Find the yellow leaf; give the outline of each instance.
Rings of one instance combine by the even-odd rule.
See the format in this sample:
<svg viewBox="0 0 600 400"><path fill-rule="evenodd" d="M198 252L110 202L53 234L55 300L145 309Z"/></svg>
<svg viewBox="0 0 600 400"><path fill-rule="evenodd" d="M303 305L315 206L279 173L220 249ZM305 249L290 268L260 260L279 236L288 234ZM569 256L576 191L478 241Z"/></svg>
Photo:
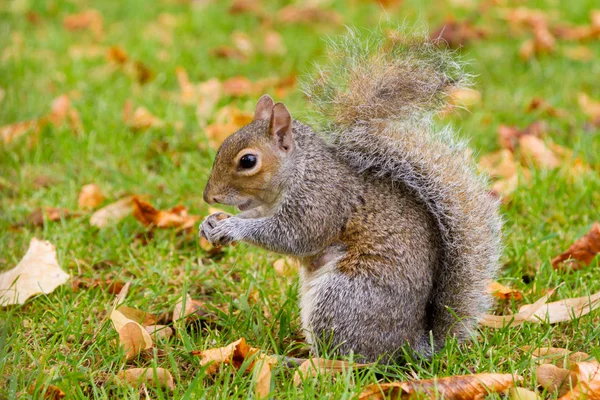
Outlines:
<svg viewBox="0 0 600 400"><path fill-rule="evenodd" d="M141 384L147 384L151 386L169 388L167 389L173 390L175 386L173 377L169 371L163 368L150 369L146 368L133 368L124 370L117 374L118 379L135 387L139 386Z"/></svg>
<svg viewBox="0 0 600 400"><path fill-rule="evenodd" d="M103 202L105 198L100 188L97 184L88 184L83 186L80 192L78 199L78 204L79 208L86 209L84 208L92 209L98 207Z"/></svg>
<svg viewBox="0 0 600 400"><path fill-rule="evenodd" d="M90 224L99 228L104 227L111 223L115 223L119 221L132 213L133 207L133 201L132 203L133 196L128 196L106 206L94 212L90 218Z"/></svg>

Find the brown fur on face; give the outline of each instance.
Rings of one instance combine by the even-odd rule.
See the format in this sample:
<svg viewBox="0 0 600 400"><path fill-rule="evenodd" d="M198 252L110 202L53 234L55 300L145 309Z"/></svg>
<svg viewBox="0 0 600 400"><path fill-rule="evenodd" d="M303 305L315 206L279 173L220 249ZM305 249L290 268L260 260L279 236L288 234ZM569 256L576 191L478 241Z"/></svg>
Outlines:
<svg viewBox="0 0 600 400"><path fill-rule="evenodd" d="M211 204L216 202L228 205L243 205L244 209L262 206L272 207L277 201L283 177L277 174L282 171L281 165L291 154L280 151L277 140L269 133L269 120L255 120L226 139L218 150L204 194L205 201ZM244 171L240 170L238 162L245 150L259 157L260 166L258 172L247 176ZM264 136L257 136L256 131L264 131Z"/></svg>

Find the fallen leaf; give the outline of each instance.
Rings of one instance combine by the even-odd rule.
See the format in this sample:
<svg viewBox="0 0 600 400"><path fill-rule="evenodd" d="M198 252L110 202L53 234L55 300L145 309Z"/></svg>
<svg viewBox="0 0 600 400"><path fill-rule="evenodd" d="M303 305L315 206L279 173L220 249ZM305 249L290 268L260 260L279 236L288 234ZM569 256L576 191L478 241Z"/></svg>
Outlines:
<svg viewBox="0 0 600 400"><path fill-rule="evenodd" d="M277 31L270 30L265 32L263 40L262 51L264 54L281 56L286 54L287 50L284 41L282 37Z"/></svg>
<svg viewBox="0 0 600 400"><path fill-rule="evenodd" d="M212 114L222 95L223 90L221 82L215 78L213 78L205 82L198 84L196 89L198 97L198 102L196 110L196 115L201 126L205 125L206 121Z"/></svg>
<svg viewBox="0 0 600 400"><path fill-rule="evenodd" d="M273 366L279 361L275 358L261 353L259 353L254 361L254 365L253 369L254 373L253 380L255 397L259 399L268 398L271 391L272 365Z"/></svg>
<svg viewBox="0 0 600 400"><path fill-rule="evenodd" d="M443 398L447 400L478 399L483 398L490 393L501 393L506 391L517 383L523 380L520 375L504 374L484 373L482 374L444 377L418 381L385 383L369 385L358 397L359 400L371 400L391 398L396 399L408 399L420 394L426 395L430 398Z"/></svg>
<svg viewBox="0 0 600 400"><path fill-rule="evenodd" d="M133 368L121 371L115 376L120 380L125 382L135 387L139 386L141 384L146 384L155 387L163 387L172 390L175 388L174 380L170 372L166 369L158 367L154 369L150 368Z"/></svg>
<svg viewBox="0 0 600 400"><path fill-rule="evenodd" d="M578 382L583 382L600 381L600 363L594 360L595 361L581 361L574 364L570 368L573 373L576 374Z"/></svg>
<svg viewBox="0 0 600 400"><path fill-rule="evenodd" d="M71 217L78 216L78 214L72 213L68 210L63 208L46 207L44 208L39 208L33 211L27 218L27 223L28 223L34 226L43 226L46 221L58 221L62 219L66 219Z"/></svg>
<svg viewBox="0 0 600 400"><path fill-rule="evenodd" d="M586 266L590 265L597 254L600 253L600 222L595 222L588 233L578 239L564 252L560 255L552 259L552 265L554 269L561 269L571 271L577 270Z"/></svg>
<svg viewBox="0 0 600 400"><path fill-rule="evenodd" d="M566 359L570 363L575 363L586 360L592 358L587 353L581 352L573 352L567 349L562 348L548 347L540 347L542 348L537 348L532 351L532 356L538 360L544 363L553 363L559 360ZM522 346L521 349L525 351L533 350L531 346Z"/></svg>
<svg viewBox="0 0 600 400"><path fill-rule="evenodd" d="M37 120L33 121L28 121L20 122L0 127L0 138L7 144L17 139L32 130L39 130L39 124Z"/></svg>
<svg viewBox="0 0 600 400"><path fill-rule="evenodd" d="M138 323L128 318L119 311L114 309L109 316L115 328L119 335L119 340L125 351L125 356L126 360L130 360L137 356L142 350L153 348L153 342L149 333Z"/></svg>
<svg viewBox="0 0 600 400"><path fill-rule="evenodd" d="M135 131L141 131L146 130L150 128L156 128L164 126L164 122L159 118L150 113L146 108L142 107L137 107L132 115L129 119L125 121L130 128Z"/></svg>
<svg viewBox="0 0 600 400"><path fill-rule="evenodd" d="M513 299L516 300L522 300L523 297L521 292L519 290L511 288L494 281L488 285L488 292L492 294L493 296L503 300Z"/></svg>
<svg viewBox="0 0 600 400"><path fill-rule="evenodd" d="M519 313L529 313L535 308L535 312L528 317L528 321L538 323L543 323L554 324L559 322L575 320L589 313L600 306L600 292L591 295L577 298L565 299L550 303L544 304L541 307L534 307L534 305L524 305L519 309Z"/></svg>
<svg viewBox="0 0 600 400"><path fill-rule="evenodd" d="M240 368L246 358L255 354L259 350L249 346L246 342L244 338L240 338L240 339L224 347L199 351L193 351L192 355L201 357L200 366L208 366L206 370L206 375L214 375L222 364L228 364L232 365L236 368Z"/></svg>
<svg viewBox="0 0 600 400"><path fill-rule="evenodd" d="M520 311L518 313L505 316L485 315L483 317L479 322L481 325L496 329L519 326L525 322L530 320L531 317L545 305L549 297L554 293L555 289L551 290L551 291L531 305L521 307Z"/></svg>
<svg viewBox="0 0 600 400"><path fill-rule="evenodd" d="M158 317L148 312L147 312L127 306L120 306L115 309L128 319L138 323L143 326L156 324Z"/></svg>
<svg viewBox="0 0 600 400"><path fill-rule="evenodd" d="M197 96L196 89L190 81L189 77L186 70L182 67L178 66L175 71L180 88L181 91L180 96L180 100L182 104L191 104L197 102Z"/></svg>
<svg viewBox="0 0 600 400"><path fill-rule="evenodd" d="M226 138L253 120L253 115L230 106L226 106L217 113L214 123L205 128L205 132L211 146L215 149L219 147Z"/></svg>
<svg viewBox="0 0 600 400"><path fill-rule="evenodd" d="M32 237L28 250L17 266L10 270L0 274L0 306L5 306L15 304L24 304L26 300L35 295L40 293L49 294L55 289L69 280L69 275L60 268L57 259L56 249L54 245L47 241L43 241Z"/></svg>
<svg viewBox="0 0 600 400"><path fill-rule="evenodd" d="M539 395L536 393L527 389L519 387L513 387L515 388L510 388L508 394L508 398L511 400L536 400L540 399Z"/></svg>
<svg viewBox="0 0 600 400"><path fill-rule="evenodd" d="M99 11L92 9L79 13L66 15L63 19L63 25L68 31L89 30L94 34L96 38L101 38L103 31L103 18Z"/></svg>
<svg viewBox="0 0 600 400"><path fill-rule="evenodd" d="M245 55L238 49L230 46L220 46L215 48L211 49L210 54L215 57L227 59L234 59L242 61L246 59Z"/></svg>
<svg viewBox="0 0 600 400"><path fill-rule="evenodd" d="M183 205L176 206L166 211L156 209L149 203L135 196L133 198L133 216L139 221L146 226L151 226L159 228L177 228L183 230L193 228L201 218L200 216L192 215L188 214L187 209Z"/></svg>
<svg viewBox="0 0 600 400"><path fill-rule="evenodd" d="M229 96L238 97L248 96L256 94L255 85L249 80L245 77L241 76L236 76L224 81L222 85L224 94Z"/></svg>
<svg viewBox="0 0 600 400"><path fill-rule="evenodd" d="M527 162L530 162L541 168L550 169L557 168L561 164L559 159L551 149L547 147L545 143L540 139L532 135L523 135L518 140L520 153Z"/></svg>
<svg viewBox="0 0 600 400"><path fill-rule="evenodd" d="M600 380L595 381L587 382L582 382L578 385L572 390L560 398L559 400L583 400L581 399L590 400L600 400Z"/></svg>
<svg viewBox="0 0 600 400"><path fill-rule="evenodd" d="M567 393L577 382L577 377L570 370L557 367L551 364L542 364L536 368L536 375L538 384L552 394L557 394L561 396Z"/></svg>
<svg viewBox="0 0 600 400"><path fill-rule="evenodd" d="M467 20L461 21L450 19L445 22L431 33L430 38L434 41L440 41L453 48L458 48L466 45L471 42L485 37L487 33L483 30L474 26L471 21Z"/></svg>
<svg viewBox="0 0 600 400"><path fill-rule="evenodd" d="M243 32L235 31L231 34L230 38L234 45L240 52L244 57L248 57L252 55L255 51L254 46L250 37L247 33Z"/></svg>
<svg viewBox="0 0 600 400"><path fill-rule="evenodd" d="M125 284L124 282L118 280L108 279L83 279L77 278L72 281L72 288L75 293L81 288L101 288L107 290L108 293L116 295L122 290Z"/></svg>
<svg viewBox="0 0 600 400"><path fill-rule="evenodd" d="M166 339L170 338L173 334L173 329L165 325L147 325L149 326L144 326L144 328L150 335L154 336L155 339Z"/></svg>
<svg viewBox="0 0 600 400"><path fill-rule="evenodd" d="M88 184L83 186L80 192L78 199L78 204L79 208L84 209L92 209L98 207L104 201L105 197L102 192L101 188L96 184Z"/></svg>
<svg viewBox="0 0 600 400"><path fill-rule="evenodd" d="M40 392L36 393L35 388L36 384L32 384L28 389L28 393L36 398L41 398L45 400L58 400L62 399L66 397L66 395L61 389L54 385L49 385L45 388L41 388Z"/></svg>
<svg viewBox="0 0 600 400"><path fill-rule="evenodd" d="M118 46L112 46L107 50L106 55L106 57L108 61L113 62L118 65L122 65L126 64L129 58L127 54L124 49Z"/></svg>
<svg viewBox="0 0 600 400"><path fill-rule="evenodd" d="M204 305L201 301L192 299L187 293L184 300L183 296L176 304L174 308L172 321L175 322L181 320L204 316L206 313Z"/></svg>
<svg viewBox="0 0 600 400"><path fill-rule="evenodd" d="M528 105L526 109L527 112L537 111L542 112L550 116L555 117L563 118L569 116L566 110L556 108L547 102L547 101L540 97L534 97Z"/></svg>
<svg viewBox="0 0 600 400"><path fill-rule="evenodd" d="M578 96L578 103L580 107L584 114L590 118L592 124L597 127L600 127L600 101L592 100L588 95L584 93L580 93Z"/></svg>
<svg viewBox="0 0 600 400"><path fill-rule="evenodd" d="M317 6L312 5L304 6L289 5L279 10L277 14L277 21L284 24L287 23L301 23L305 24L326 23L329 25L339 25L342 21L341 15L332 10L326 10Z"/></svg>
<svg viewBox="0 0 600 400"><path fill-rule="evenodd" d="M278 275L285 276L290 276L296 273L298 269L298 262L290 257L286 257L284 258L280 258L273 262L273 267L275 271Z"/></svg>
<svg viewBox="0 0 600 400"><path fill-rule="evenodd" d="M361 368L372 364L355 364L341 360L331 360L320 358L310 358L305 361L299 366L294 375L293 382L296 387L302 383L302 379L306 379L325 373L340 373L355 368Z"/></svg>
<svg viewBox="0 0 600 400"><path fill-rule="evenodd" d="M119 221L132 213L133 209L133 196L128 196L106 206L94 212L90 218L90 224L99 228L104 227L111 223L115 223Z"/></svg>
<svg viewBox="0 0 600 400"><path fill-rule="evenodd" d="M540 137L542 133L546 130L546 125L541 122L535 122L522 129L512 126L500 125L498 128L498 137L500 146L513 152L515 151L520 139L525 136L529 136Z"/></svg>

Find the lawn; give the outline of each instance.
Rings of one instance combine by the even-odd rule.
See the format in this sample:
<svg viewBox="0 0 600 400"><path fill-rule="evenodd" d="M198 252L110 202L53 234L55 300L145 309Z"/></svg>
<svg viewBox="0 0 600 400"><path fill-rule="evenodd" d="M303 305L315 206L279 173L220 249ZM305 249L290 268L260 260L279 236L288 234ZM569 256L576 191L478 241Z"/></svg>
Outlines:
<svg viewBox="0 0 600 400"><path fill-rule="evenodd" d="M147 227L131 216L102 228L90 225L91 211L78 209L78 194L85 184L96 183L105 195L104 206L127 195L140 195L162 211L183 203L192 215L206 216L210 212L202 194L216 150L206 133L222 135L231 113L252 112L262 88L287 106L299 120L309 115L309 105L289 78L314 73L313 62L326 62L325 37L345 32L344 24L373 29L387 18L394 23L425 22L433 32L449 18L472 23L469 39L459 51L468 62L479 98L438 121L453 124L468 141L477 159L500 148L498 132L501 125L523 129L536 121L542 125L542 140L572 151L574 155L554 168L525 167L519 186L502 201L505 247L498 281L521 292L524 299L499 301L494 314L516 312L521 305L532 303L560 284L553 300L584 296L600 291L598 256L590 265L572 272L554 269L550 261L600 220L600 114L594 121L581 105L581 94L600 100L600 39L579 42L561 38L546 52L523 59L523 42L534 37L529 27L516 28L509 14L523 2L454 0L442 2L404 1L385 9L374 1L317 1L321 10L310 22L298 21L298 11L277 0L232 13L230 1L161 1L6 0L0 3L0 128L50 115L53 100L67 94L73 111L62 121L41 123L8 141L0 132L0 270L12 269L25 253L33 236L56 245L59 263L72 279L49 295L41 295L23 305L0 308L0 398L38 398L48 385L56 385L71 398L136 398L147 393L152 398L244 398L252 396L252 374L228 366L211 375L192 351L224 346L242 337L268 354L306 357L299 318L297 273L283 274L272 265L280 256L243 244L227 247L216 254L200 244L193 228L191 233ZM293 385L294 369L279 365L273 371L271 398L352 398L377 380L407 380L485 372L522 374L525 388L536 388L535 362L522 346L567 348L600 357L600 313L594 312L575 320L553 324L526 323L518 327L498 329L482 328L476 340L460 346L452 342L430 361L411 360L402 366L371 366L358 372L344 372L334 377L326 373ZM126 364L116 332L107 317L116 295L102 283L110 280L132 283L124 304L153 313L169 315L183 294L203 302L203 318ZM527 7L540 9L554 25L588 25L594 0L574 2L528 2ZM184 70L192 83L243 77L256 84L247 91L233 80L215 105L198 106L201 99L183 97L181 85ZM167 368L174 377L175 389L117 385L111 377L131 366ZM28 216L38 208L63 208L78 214L69 218L31 222ZM534 98L541 98L553 108L527 111ZM148 123L139 106L158 118Z"/></svg>

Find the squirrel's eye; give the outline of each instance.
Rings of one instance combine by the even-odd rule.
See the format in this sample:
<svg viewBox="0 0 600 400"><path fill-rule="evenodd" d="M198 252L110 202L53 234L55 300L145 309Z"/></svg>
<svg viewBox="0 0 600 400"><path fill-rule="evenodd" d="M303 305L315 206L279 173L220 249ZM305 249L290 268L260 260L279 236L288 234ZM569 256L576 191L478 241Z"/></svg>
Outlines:
<svg viewBox="0 0 600 400"><path fill-rule="evenodd" d="M246 154L240 158L239 163L240 168L244 169L248 169L252 168L256 165L257 161L257 157L255 155L251 154Z"/></svg>

